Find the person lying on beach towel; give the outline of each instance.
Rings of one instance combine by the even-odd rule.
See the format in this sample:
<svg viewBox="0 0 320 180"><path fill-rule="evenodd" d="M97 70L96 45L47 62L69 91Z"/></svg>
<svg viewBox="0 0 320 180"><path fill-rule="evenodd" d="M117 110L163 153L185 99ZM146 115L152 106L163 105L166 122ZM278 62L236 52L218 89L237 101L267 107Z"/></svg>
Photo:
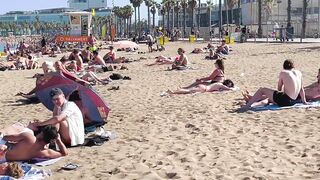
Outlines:
<svg viewBox="0 0 320 180"><path fill-rule="evenodd" d="M11 162L9 163L4 163L0 164L0 176L8 176L13 178L18 179L24 176L24 171L19 163L15 162Z"/></svg>
<svg viewBox="0 0 320 180"><path fill-rule="evenodd" d="M304 87L305 95L307 101L319 101L320 99L320 70L319 68L317 78L317 82L311 84L311 85ZM271 103L267 97L265 96L263 96L260 100L259 102L253 104L252 107L258 107L267 105ZM242 94L246 103L252 99L253 95L248 92L249 91L243 91ZM301 101L300 97L298 97L297 101Z"/></svg>
<svg viewBox="0 0 320 180"><path fill-rule="evenodd" d="M209 76L198 79L192 84L183 88L190 88L201 84L206 85L207 85L219 82L223 82L225 78L224 73L225 68L224 65L224 61L221 59L217 59L215 63L215 68L216 68Z"/></svg>
<svg viewBox="0 0 320 180"><path fill-rule="evenodd" d="M59 88L54 88L50 91L50 95L54 104L53 117L47 120L41 122L41 121L30 123L30 127L36 129L42 126L52 125L56 127L58 130L62 140L67 146L75 146L83 144L84 140L84 122L82 113L78 106L73 102L68 101L65 97L63 91Z"/></svg>
<svg viewBox="0 0 320 180"><path fill-rule="evenodd" d="M242 111L246 111L250 109L256 103L264 103L260 101L267 101L271 103L279 105L281 107L287 106L291 106L297 103L297 99L301 99L302 103L307 104L305 93L303 86L302 79L302 73L298 70L294 69L294 64L292 60L285 60L283 66L283 70L280 72L277 90L266 88L260 88L248 101L243 107L238 110Z"/></svg>
<svg viewBox="0 0 320 180"><path fill-rule="evenodd" d="M49 125L43 127L39 130L37 135L34 135L33 129L25 128L21 132L14 134L10 134L4 135L1 141L6 143L0 146L1 152L1 158L0 163L8 162L13 161L26 161L30 160L34 158L44 158L51 159L58 158L64 156L68 154L66 147L60 138L57 128L53 126ZM54 142L58 145L59 151L52 150L47 148L47 145Z"/></svg>
<svg viewBox="0 0 320 180"><path fill-rule="evenodd" d="M206 85L200 84L194 87L189 88L185 88L179 89L175 91L171 91L169 90L166 92L170 95L177 94L190 94L200 92L202 93L207 92L225 91L230 90L234 90L234 83L230 80L228 79L222 82L223 83L217 82L210 85Z"/></svg>
<svg viewBox="0 0 320 180"><path fill-rule="evenodd" d="M161 56L156 57L156 61L155 62L151 64L147 64L147 66L160 65L168 64L172 64L173 62L179 58L179 56L175 57L171 58L173 57L166 57L161 55Z"/></svg>

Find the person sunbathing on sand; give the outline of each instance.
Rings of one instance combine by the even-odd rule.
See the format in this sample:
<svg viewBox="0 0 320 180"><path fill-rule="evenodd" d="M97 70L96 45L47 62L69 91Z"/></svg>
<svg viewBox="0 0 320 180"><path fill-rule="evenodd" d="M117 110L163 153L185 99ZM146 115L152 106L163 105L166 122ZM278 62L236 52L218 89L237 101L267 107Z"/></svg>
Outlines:
<svg viewBox="0 0 320 180"><path fill-rule="evenodd" d="M88 64L91 65L97 65L106 66L106 64L102 57L99 55L98 51L93 51L92 55L93 53L93 60Z"/></svg>
<svg viewBox="0 0 320 180"><path fill-rule="evenodd" d="M210 76L198 79L194 83L189 86L185 87L186 88L190 88L196 86L200 84L207 85L214 83L221 82L223 82L225 78L224 73L224 61L221 59L217 59L215 63L215 67L216 69L212 72Z"/></svg>
<svg viewBox="0 0 320 180"><path fill-rule="evenodd" d="M116 57L116 52L114 51L114 47L112 46L108 47L110 48L110 50L103 58L103 60L107 63L115 63Z"/></svg>
<svg viewBox="0 0 320 180"><path fill-rule="evenodd" d="M18 179L24 176L24 171L19 163L15 162L12 162L8 163L4 163L0 164L0 175L3 175L8 176L13 178ZM0 149L1 152L3 150L1 149Z"/></svg>
<svg viewBox="0 0 320 180"><path fill-rule="evenodd" d="M160 65L168 64L172 64L175 60L178 60L179 56L174 58L162 56L163 55L156 57L156 61L155 62L151 64L147 64L147 66Z"/></svg>
<svg viewBox="0 0 320 180"><path fill-rule="evenodd" d="M175 59L175 60L172 65L172 70L176 69L177 70L183 70L187 68L189 61L188 63L188 59L186 55L185 54L185 50L184 50L181 48L179 48L177 52L178 52L179 56L179 58Z"/></svg>
<svg viewBox="0 0 320 180"><path fill-rule="evenodd" d="M56 127L48 125L50 126L45 126L40 129L38 134L35 136L33 132L34 129L25 128L22 132L15 134L10 134L3 136L2 141L5 141L7 143L5 145L1 145L1 152L2 156L0 161L1 163L13 161L27 161L36 158L45 158L50 159L57 158L68 155L67 148L61 140ZM47 148L47 145L54 142L58 145L59 151L52 150Z"/></svg>
<svg viewBox="0 0 320 180"><path fill-rule="evenodd" d="M307 102L308 101L319 101L320 99L320 70L319 68L317 78L317 82L311 84L311 85L304 87L305 94ZM264 106L269 104L271 103L267 97L265 96L263 96L259 102L253 104L252 107ZM247 91L243 91L245 92L242 92L243 97L246 102L250 101L251 98L252 100L253 95L252 95Z"/></svg>
<svg viewBox="0 0 320 180"><path fill-rule="evenodd" d="M283 69L279 75L278 88L277 90L273 90L268 88L260 88L248 101L243 107L238 110L243 111L249 110L253 106L257 104L263 103L267 100L268 102L276 104L281 107L286 106L291 106L297 103L297 99L301 98L302 103L307 104L305 92L303 87L302 78L302 73L294 68L294 63L290 60L285 60L283 65Z"/></svg>
<svg viewBox="0 0 320 180"><path fill-rule="evenodd" d="M222 82L223 83L217 82L210 85L206 85L200 84L194 87L186 88L179 89L175 91L172 91L168 90L167 93L171 95L174 94L190 94L198 92L204 93L202 92L213 92L218 91L233 90L234 88L234 83L230 80L228 79Z"/></svg>

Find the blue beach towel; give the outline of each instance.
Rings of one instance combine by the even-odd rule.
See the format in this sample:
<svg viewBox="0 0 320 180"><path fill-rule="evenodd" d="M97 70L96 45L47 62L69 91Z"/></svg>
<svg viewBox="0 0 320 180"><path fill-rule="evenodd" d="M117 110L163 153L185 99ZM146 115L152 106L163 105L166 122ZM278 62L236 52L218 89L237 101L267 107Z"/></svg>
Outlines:
<svg viewBox="0 0 320 180"><path fill-rule="evenodd" d="M261 107L257 107L252 110L254 111L258 111L275 110L291 109L294 108L313 108L320 107L320 101L315 101L317 102L311 102L310 104L306 105L302 103L298 103L292 106L280 107L277 105L269 105Z"/></svg>

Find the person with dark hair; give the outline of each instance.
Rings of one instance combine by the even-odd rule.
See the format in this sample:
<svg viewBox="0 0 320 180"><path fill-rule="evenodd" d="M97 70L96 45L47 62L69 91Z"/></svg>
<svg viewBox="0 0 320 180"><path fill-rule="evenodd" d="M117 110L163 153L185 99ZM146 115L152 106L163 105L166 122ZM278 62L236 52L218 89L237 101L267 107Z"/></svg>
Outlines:
<svg viewBox="0 0 320 180"><path fill-rule="evenodd" d="M36 129L40 127L48 125L52 125L56 127L64 143L69 146L76 146L84 143L84 123L82 113L78 106L73 102L67 101L63 92L60 88L53 88L50 92L50 96L54 105L53 113L53 117L45 121L40 122L40 121L29 124Z"/></svg>
<svg viewBox="0 0 320 180"><path fill-rule="evenodd" d="M261 101L265 101L267 98L270 103L278 104L280 107L287 106L291 106L298 102L296 100L301 98L301 101L305 104L307 104L305 93L303 86L302 79L302 73L298 70L294 69L294 64L292 60L285 60L283 64L283 69L280 73L279 78L277 91L269 88L260 88L240 110L243 111L249 110L255 103L259 103Z"/></svg>
<svg viewBox="0 0 320 180"><path fill-rule="evenodd" d="M216 68L209 76L198 79L196 79L196 82L184 88L190 88L196 86L200 84L207 85L219 82L223 82L225 77L224 74L224 69L225 71L224 65L224 61L221 59L217 59L215 63L215 68Z"/></svg>
<svg viewBox="0 0 320 180"><path fill-rule="evenodd" d="M226 43L226 40L222 40L221 43L221 45L217 47L216 53L226 55L230 54L229 53L230 48L229 47Z"/></svg>
<svg viewBox="0 0 320 180"><path fill-rule="evenodd" d="M66 147L60 138L59 134L55 126L48 125L43 127L39 129L39 133L35 136L33 130L31 126L29 126L30 128L26 128L18 133L14 134L8 134L3 136L1 142L3 142L0 147L0 151L1 157L0 163L8 162L13 161L27 161L36 158L44 158L51 159L60 157L68 155ZM55 143L59 146L59 151L52 150L45 147L50 143Z"/></svg>
<svg viewBox="0 0 320 180"><path fill-rule="evenodd" d="M305 87L304 88L306 99L308 101L319 101L320 99L320 70L319 68L317 78L317 82L311 84ZM260 103L254 103L253 107L264 106L269 104L270 103L268 99L264 96L259 102ZM242 94L244 98L244 99L247 103L253 96L247 91L243 91Z"/></svg>
<svg viewBox="0 0 320 180"><path fill-rule="evenodd" d="M114 51L114 47L112 46L109 47L110 51L103 57L103 60L107 63L114 63L116 59L116 52Z"/></svg>
<svg viewBox="0 0 320 180"><path fill-rule="evenodd" d="M89 63L91 64L88 65L95 65L106 66L106 64L102 57L99 55L98 51L93 51L93 61Z"/></svg>
<svg viewBox="0 0 320 180"><path fill-rule="evenodd" d="M194 87L186 88L179 89L175 91L172 91L168 90L167 93L171 95L174 94L190 94L199 92L203 93L204 92L214 92L219 91L234 90L234 84L231 80L227 79L228 80L224 80L221 84L221 82L217 82L210 85L206 85L200 84Z"/></svg>

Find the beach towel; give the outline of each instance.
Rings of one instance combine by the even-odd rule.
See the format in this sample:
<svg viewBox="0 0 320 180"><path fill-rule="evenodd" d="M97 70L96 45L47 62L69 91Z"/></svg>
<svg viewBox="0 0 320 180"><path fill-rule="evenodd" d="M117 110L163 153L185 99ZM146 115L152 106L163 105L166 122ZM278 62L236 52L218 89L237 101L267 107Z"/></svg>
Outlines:
<svg viewBox="0 0 320 180"><path fill-rule="evenodd" d="M30 165L26 164L21 164L23 170L25 175L19 180L38 180L45 179L51 176L52 174L50 170L43 170L34 168ZM8 176L0 176L0 180L15 180L15 178Z"/></svg>
<svg viewBox="0 0 320 180"><path fill-rule="evenodd" d="M253 108L253 111L258 111L275 110L291 109L294 108L313 108L320 107L320 101L315 101L317 102L311 102L310 104L306 105L302 103L298 103L292 106L281 107L277 105L274 104L261 107L259 107Z"/></svg>
<svg viewBox="0 0 320 180"><path fill-rule="evenodd" d="M61 157L59 158L51 159L35 158L27 162L28 164L32 164L38 166L48 166L53 164L57 162L61 159L63 158Z"/></svg>

